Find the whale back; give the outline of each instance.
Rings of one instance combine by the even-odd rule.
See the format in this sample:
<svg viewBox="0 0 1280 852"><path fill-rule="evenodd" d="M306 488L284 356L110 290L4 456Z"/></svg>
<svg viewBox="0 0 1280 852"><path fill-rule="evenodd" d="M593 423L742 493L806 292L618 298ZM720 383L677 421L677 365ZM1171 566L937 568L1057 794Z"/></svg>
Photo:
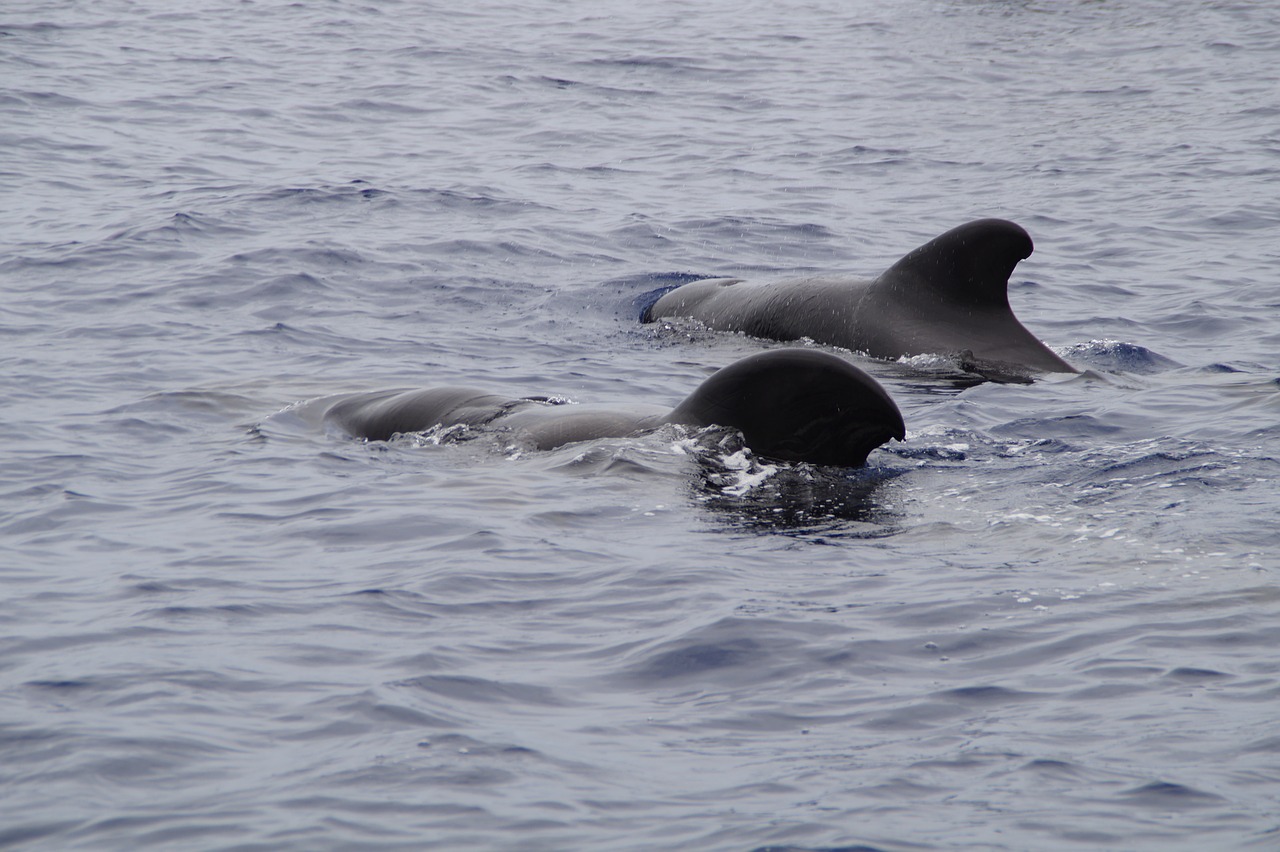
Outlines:
<svg viewBox="0 0 1280 852"><path fill-rule="evenodd" d="M959 356L966 367L990 375L1023 375L1029 372L1076 372L1072 367L1024 327L1009 308L1008 280L1018 263L1032 254L1033 242L1023 227L1006 220L990 218L965 223L914 249L871 282L837 275L767 282L746 282L735 279L708 279L685 284L658 299L644 317L688 316L712 328L778 340L810 339L888 359L927 354Z"/></svg>
<svg viewBox="0 0 1280 852"><path fill-rule="evenodd" d="M753 452L764 457L828 465L861 466L871 450L892 438L903 440L906 431L900 411L882 387L865 372L831 353L805 349L782 349L752 355L714 373L673 410L667 421L697 426L717 425L738 429Z"/></svg>
<svg viewBox="0 0 1280 852"><path fill-rule="evenodd" d="M453 425L482 426L501 414L511 403L506 398L470 388L460 387L439 387L420 390L392 390L353 394L342 398L328 407L323 420L354 436L379 441L389 440L394 434L421 431L437 425Z"/></svg>

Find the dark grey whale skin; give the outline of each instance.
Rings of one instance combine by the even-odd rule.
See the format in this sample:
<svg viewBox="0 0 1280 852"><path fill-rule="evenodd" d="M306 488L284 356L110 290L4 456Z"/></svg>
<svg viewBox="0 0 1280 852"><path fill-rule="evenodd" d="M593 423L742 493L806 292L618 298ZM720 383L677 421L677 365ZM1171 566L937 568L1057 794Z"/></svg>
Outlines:
<svg viewBox="0 0 1280 852"><path fill-rule="evenodd" d="M900 411L885 390L865 372L834 354L808 349L778 349L751 355L714 373L673 409L647 405L554 405L541 398L514 399L464 387L377 391L328 397L306 404L312 415L352 436L381 442L399 434L461 424L472 428L514 431L540 449L551 449L571 442L639 434L671 423L699 428L714 425L738 429L754 454L773 459L852 467L863 465L870 451L891 439L904 440L905 428Z"/></svg>
<svg viewBox="0 0 1280 852"><path fill-rule="evenodd" d="M1019 261L1031 255L1034 245L1024 228L1003 219L982 219L956 227L910 252L873 281L842 277L819 277L763 282L727 278L692 281L661 296L641 319L646 322L666 317L690 317L713 329L742 332L751 336L786 341L804 338L885 359L924 354L958 355L970 361L1037 373L1078 372L1021 325L1008 303L1008 278Z"/></svg>

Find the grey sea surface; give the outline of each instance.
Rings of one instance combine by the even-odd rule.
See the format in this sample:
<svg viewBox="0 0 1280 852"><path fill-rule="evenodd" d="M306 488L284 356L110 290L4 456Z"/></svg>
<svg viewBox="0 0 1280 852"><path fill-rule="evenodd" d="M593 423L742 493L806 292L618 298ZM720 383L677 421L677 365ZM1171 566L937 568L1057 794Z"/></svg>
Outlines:
<svg viewBox="0 0 1280 852"><path fill-rule="evenodd" d="M16 849L1202 850L1280 848L1280 288L1280 7L1270 2L906 0L902 2L190 2L53 0L0 6L0 331L4 381L0 499L0 847ZM463 383L506 394L673 405L719 366L780 343L638 317L657 291L703 275L877 274L912 248L961 223L989 215L1017 220L1037 243L1011 279L1010 301L1025 324L1082 371L1020 384L985 382L943 357L887 362L829 348L877 376L902 407L909 433L856 471L772 463L741 452L706 453L675 431L526 452L497 435L431 432L368 444L306 426L290 406L325 393Z"/></svg>

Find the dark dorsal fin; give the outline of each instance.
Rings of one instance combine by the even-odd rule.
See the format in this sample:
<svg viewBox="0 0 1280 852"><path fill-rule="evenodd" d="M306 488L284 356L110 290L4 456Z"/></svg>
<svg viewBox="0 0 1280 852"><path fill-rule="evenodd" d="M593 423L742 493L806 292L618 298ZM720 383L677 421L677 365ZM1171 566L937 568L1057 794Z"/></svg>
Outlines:
<svg viewBox="0 0 1280 852"><path fill-rule="evenodd" d="M1007 287L1009 277L1018 262L1030 256L1033 250L1032 240L1025 230L1013 222L995 218L973 221L950 230L907 254L880 276L876 284L893 290L900 296L907 296L912 289L927 288L946 301L989 307L1008 308Z"/></svg>
<svg viewBox="0 0 1280 852"><path fill-rule="evenodd" d="M748 446L759 456L828 465L861 466L870 451L892 438L903 440L906 431L900 411L886 391L869 375L840 357L819 350L777 349L751 355L714 373L668 415L667 422L698 426L718 425L741 430Z"/></svg>

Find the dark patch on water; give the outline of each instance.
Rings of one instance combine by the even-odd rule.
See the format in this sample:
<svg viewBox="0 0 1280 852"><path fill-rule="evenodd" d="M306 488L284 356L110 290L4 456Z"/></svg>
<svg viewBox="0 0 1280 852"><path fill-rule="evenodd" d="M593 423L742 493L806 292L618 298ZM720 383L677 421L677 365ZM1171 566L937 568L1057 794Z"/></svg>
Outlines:
<svg viewBox="0 0 1280 852"><path fill-rule="evenodd" d="M98 685L88 681L78 680L67 680L51 681L35 680L25 684L33 688L57 691L67 691L78 690L96 687Z"/></svg>
<svg viewBox="0 0 1280 852"><path fill-rule="evenodd" d="M718 644L694 644L658 653L634 670L634 676L643 681L663 681L707 674L719 670L744 666L759 659L761 648L756 642L748 639L740 639Z"/></svg>
<svg viewBox="0 0 1280 852"><path fill-rule="evenodd" d="M1177 809L1185 807L1202 806L1210 806L1222 800L1221 796L1176 783L1161 781L1154 781L1126 791L1121 794L1129 801L1148 807Z"/></svg>
<svg viewBox="0 0 1280 852"><path fill-rule="evenodd" d="M1230 674L1210 669L1187 667L1178 667L1168 672L1167 678L1181 682L1196 683L1207 681L1216 681L1233 677Z"/></svg>
<svg viewBox="0 0 1280 852"><path fill-rule="evenodd" d="M852 845L811 847L807 846L783 845L773 845L758 847L751 852L886 852L885 848L860 844ZM928 848L909 845L902 848Z"/></svg>
<svg viewBox="0 0 1280 852"><path fill-rule="evenodd" d="M1036 694L993 685L961 687L938 693L939 697L969 704L987 705L992 704L1005 704L1030 700L1036 698Z"/></svg>

